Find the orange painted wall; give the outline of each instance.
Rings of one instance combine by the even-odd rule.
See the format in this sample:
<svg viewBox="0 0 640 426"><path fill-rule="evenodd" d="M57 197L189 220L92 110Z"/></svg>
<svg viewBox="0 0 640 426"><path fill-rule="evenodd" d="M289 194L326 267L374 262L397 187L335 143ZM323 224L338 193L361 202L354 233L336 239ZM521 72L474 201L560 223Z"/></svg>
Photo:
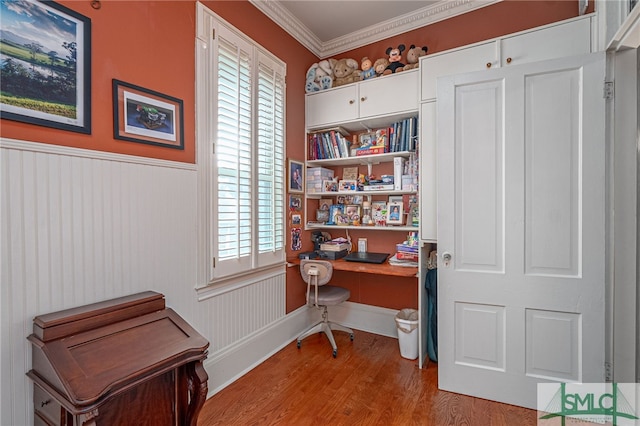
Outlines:
<svg viewBox="0 0 640 426"><path fill-rule="evenodd" d="M92 27L92 135L86 135L7 120L1 120L0 136L8 138L185 162L195 164L195 10L195 0L164 1L115 1L103 0L101 10L92 9L90 1L77 1L61 0L59 3L91 19ZM303 160L304 144L297 141L304 139L304 77L309 64L318 59L246 0L230 1L204 1L206 6L251 37L287 63L288 78L287 99L287 143L290 147L289 156ZM113 139L112 89L111 84L113 78L154 90L184 100L185 150L178 150Z"/></svg>
<svg viewBox="0 0 640 426"><path fill-rule="evenodd" d="M195 163L195 0L131 1L103 0L101 10L92 9L90 1L58 0L62 4L90 18L92 23L92 135L86 135L1 119L0 137L191 163ZM577 1L507 1L477 11L341 54L339 57L382 57L386 48L400 43L426 45L434 52L451 48L571 17L577 15ZM206 6L269 50L287 64L287 158L304 160L304 81L307 68L318 59L246 0L220 1L202 1ZM176 150L113 139L111 82L115 78L182 99L184 103L185 150ZM399 287L381 277L360 277L336 277L350 285L356 301L384 307L415 307L417 290L410 280ZM296 268L290 268L287 275L287 294L286 311L290 312L304 304L305 287ZM383 232L375 234L356 231L351 234L356 239L361 235L369 238L369 246L372 251L381 251L394 246L398 235ZM311 250L308 231L303 236L303 251ZM296 256L297 252L288 251L288 256Z"/></svg>

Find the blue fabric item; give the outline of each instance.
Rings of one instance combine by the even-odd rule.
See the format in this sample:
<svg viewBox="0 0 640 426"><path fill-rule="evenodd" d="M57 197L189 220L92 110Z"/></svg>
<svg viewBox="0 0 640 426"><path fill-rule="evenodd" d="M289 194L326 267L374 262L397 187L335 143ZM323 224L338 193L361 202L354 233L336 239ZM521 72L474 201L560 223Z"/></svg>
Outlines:
<svg viewBox="0 0 640 426"><path fill-rule="evenodd" d="M427 272L425 280L425 288L427 296L427 318L428 322L426 332L427 351L429 359L437 363L438 342L437 337L437 269L432 269Z"/></svg>

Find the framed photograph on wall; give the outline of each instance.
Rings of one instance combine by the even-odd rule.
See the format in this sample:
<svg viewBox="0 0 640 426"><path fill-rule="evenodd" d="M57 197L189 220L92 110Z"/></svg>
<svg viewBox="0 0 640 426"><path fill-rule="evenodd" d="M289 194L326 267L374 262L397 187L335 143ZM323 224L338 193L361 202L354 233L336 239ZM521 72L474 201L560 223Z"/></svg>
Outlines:
<svg viewBox="0 0 640 426"><path fill-rule="evenodd" d="M289 178L288 191L294 193L302 193L304 189L304 164L301 162L293 160L289 160Z"/></svg>
<svg viewBox="0 0 640 426"><path fill-rule="evenodd" d="M3 68L0 83L0 116L6 119L87 134L91 134L91 19L52 1L31 1L0 2L0 15L2 19L2 31L0 35L3 57Z"/></svg>
<svg viewBox="0 0 640 426"><path fill-rule="evenodd" d="M112 80L113 97L114 138L122 140L178 149L184 149L184 124L183 101L179 99L148 89L118 80Z"/></svg>

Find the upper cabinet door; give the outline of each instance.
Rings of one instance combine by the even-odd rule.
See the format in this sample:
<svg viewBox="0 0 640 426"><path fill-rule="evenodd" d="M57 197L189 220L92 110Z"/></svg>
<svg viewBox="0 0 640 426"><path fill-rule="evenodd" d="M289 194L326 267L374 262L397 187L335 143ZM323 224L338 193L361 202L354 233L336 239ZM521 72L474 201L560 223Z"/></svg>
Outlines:
<svg viewBox="0 0 640 426"><path fill-rule="evenodd" d="M422 81L421 98L423 101L436 99L436 82L438 77L469 72L478 71L497 66L498 62L495 41L491 41L486 43L441 54L432 55L428 55L421 59L420 66Z"/></svg>
<svg viewBox="0 0 640 426"><path fill-rule="evenodd" d="M418 72L412 71L408 71L368 80L359 83L359 97L360 117L363 118L402 113L403 112L417 111L418 107Z"/></svg>
<svg viewBox="0 0 640 426"><path fill-rule="evenodd" d="M306 125L308 129L354 120L358 118L358 98L357 85L352 84L312 94L306 96Z"/></svg>
<svg viewBox="0 0 640 426"><path fill-rule="evenodd" d="M591 52L590 19L581 19L501 39L501 66L515 65L543 60L586 54Z"/></svg>
<svg viewBox="0 0 640 426"><path fill-rule="evenodd" d="M306 95L306 126L308 131L338 125L348 128L352 127L362 130L367 127L371 128L384 127L392 121L394 116L401 117L413 113L417 115L418 101L419 73L415 71L408 71L351 84L312 94Z"/></svg>

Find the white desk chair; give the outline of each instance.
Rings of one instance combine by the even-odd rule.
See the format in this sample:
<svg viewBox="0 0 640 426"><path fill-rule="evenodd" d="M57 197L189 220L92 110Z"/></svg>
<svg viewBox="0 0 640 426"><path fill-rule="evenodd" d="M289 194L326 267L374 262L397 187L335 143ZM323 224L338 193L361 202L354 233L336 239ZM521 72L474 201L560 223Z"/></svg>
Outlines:
<svg viewBox="0 0 640 426"><path fill-rule="evenodd" d="M307 283L306 301L308 305L313 305L322 310L322 320L311 327L299 336L297 340L297 347L300 349L302 340L312 334L320 332L324 332L330 342L333 349L333 358L337 357L337 346L333 337L332 330L342 331L350 334L351 342L354 338L353 330L339 324L328 321L328 315L327 306L332 306L337 305L349 299L350 295L350 290L341 287L326 285L330 280L332 276L333 267L330 262L322 260L315 260L301 259L300 269L303 280Z"/></svg>

